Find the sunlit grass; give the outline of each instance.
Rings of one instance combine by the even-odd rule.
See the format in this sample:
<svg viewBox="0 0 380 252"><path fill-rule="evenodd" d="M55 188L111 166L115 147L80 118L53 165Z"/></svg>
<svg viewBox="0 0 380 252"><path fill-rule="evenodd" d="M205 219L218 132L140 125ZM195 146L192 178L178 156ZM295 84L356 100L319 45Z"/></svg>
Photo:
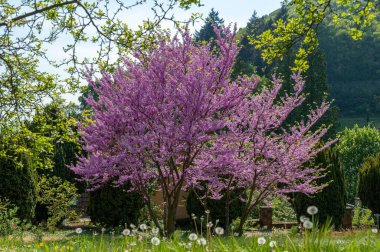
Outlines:
<svg viewBox="0 0 380 252"><path fill-rule="evenodd" d="M186 251L278 251L368 251L380 251L380 238L378 233L375 233L370 230L365 230L352 232L336 233L326 229L321 228L320 230L314 229L301 234L291 235L284 231L266 232L256 232L244 237L222 236L213 236L205 238L206 242L203 246L198 240L190 241L188 232L176 232L173 238L169 239L158 237L159 245L156 240L151 240L155 236L148 232L125 236L121 234L106 232L104 234L89 230L84 230L79 234L74 231L57 232L56 234L44 234L40 240L30 235L2 237L0 240L0 251L101 251ZM259 237L261 243L265 239L265 244L259 245Z"/></svg>

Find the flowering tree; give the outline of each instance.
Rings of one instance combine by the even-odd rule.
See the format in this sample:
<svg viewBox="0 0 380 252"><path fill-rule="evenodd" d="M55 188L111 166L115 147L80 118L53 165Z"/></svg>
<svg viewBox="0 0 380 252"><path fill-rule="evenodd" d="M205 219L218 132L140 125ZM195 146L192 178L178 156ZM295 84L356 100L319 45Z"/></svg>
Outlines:
<svg viewBox="0 0 380 252"><path fill-rule="evenodd" d="M217 198L222 189L227 197L225 210L227 211L234 198L230 198L231 191L237 188L246 188L245 195L248 191L248 196L242 197L246 202L245 207L241 214L238 230L241 236L243 230L243 226L253 208L269 196L274 195L284 196L292 192L301 192L305 194L313 194L325 186L323 185L318 186L313 182L323 175L323 169L302 166L307 162L311 160L316 154L332 144L335 140L329 142L320 147L319 139L327 132L328 127L323 127L313 132L309 130L323 115L330 105L324 101L316 110L310 111L306 122L302 122L287 129L284 128L284 121L293 110L303 102L305 98L301 94L305 83L298 74L293 74L294 83L294 94L279 98L278 94L281 88L281 82L278 78L274 77L271 87L266 88L254 95L246 96L226 122L227 133L220 136L213 146L204 151L197 160L198 174L192 177L207 181L207 187ZM225 216L228 224L229 213L226 212ZM195 187L197 182L193 180Z"/></svg>
<svg viewBox="0 0 380 252"><path fill-rule="evenodd" d="M233 42L235 32L225 27L222 32L216 29L218 47L218 53L213 53L209 45L196 45L187 31L183 32L171 39L164 35L158 40L156 48L146 55L136 54L134 59L125 59L125 67L120 68L113 74L104 73L99 85L94 85L94 81L90 80L95 91L99 96L97 101L91 98L86 101L93 107L94 113L91 124L82 127L84 147L89 156L83 157L73 170L96 187L116 177L119 184L129 181L133 189L142 193L153 221L159 226L151 207L150 192L158 188L162 193L166 206L164 229L167 235L172 235L175 227L175 214L180 198L180 192L187 186L199 186L199 181L207 181L215 196L232 181L238 186L251 189L250 201L258 189L265 188L265 192L259 194L256 201L261 200L271 192L284 193L290 191L301 191L305 193L311 193L318 189L311 182L317 177L315 168L302 169L298 168L319 150L314 147L327 129L320 130L313 134L308 134L309 129L327 109L327 103L309 116L310 122L293 127L289 132L277 132L285 118L303 99L300 95L303 85L302 81L296 76L295 96L283 98L278 106L275 100L281 85L279 80L275 80L272 88L264 91L259 95L251 96L252 90L257 86L258 80L246 77L239 78L235 81L230 81L231 68L238 48ZM244 217L253 208L251 203L244 213Z"/></svg>

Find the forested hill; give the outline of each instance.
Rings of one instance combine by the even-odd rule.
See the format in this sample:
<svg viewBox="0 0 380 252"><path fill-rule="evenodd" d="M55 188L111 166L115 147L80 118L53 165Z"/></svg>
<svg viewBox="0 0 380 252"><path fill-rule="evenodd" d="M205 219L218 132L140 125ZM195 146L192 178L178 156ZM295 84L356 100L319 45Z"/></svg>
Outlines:
<svg viewBox="0 0 380 252"><path fill-rule="evenodd" d="M319 28L318 33L320 45L320 51L316 54L319 59L323 59L324 63L320 63L311 65L311 72L326 71L328 87L331 98L335 99L335 104L340 110L341 115L347 117L368 117L380 116L380 99L376 98L380 95L380 23L378 19L374 26L365 31L362 40L354 41L345 28L334 26L331 21L327 19L325 23ZM286 10L280 9L267 16L262 17L258 17L254 14L245 28L239 31L239 36L241 48L237 63L237 68L236 72L249 74L255 72L261 75L267 75L275 71L285 71L286 68L280 66L291 62L292 56L292 52L280 62L275 63L274 66L267 66L260 58L260 53L248 42L247 35L254 36L271 27L275 20L280 17L284 19L288 14ZM310 61L315 60L311 57ZM321 69L315 69L316 66Z"/></svg>

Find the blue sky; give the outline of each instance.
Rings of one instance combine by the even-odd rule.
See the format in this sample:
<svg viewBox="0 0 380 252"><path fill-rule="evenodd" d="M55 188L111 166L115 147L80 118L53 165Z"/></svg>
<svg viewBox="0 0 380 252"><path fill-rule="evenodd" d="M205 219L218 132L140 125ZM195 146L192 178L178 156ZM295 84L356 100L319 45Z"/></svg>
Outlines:
<svg viewBox="0 0 380 252"><path fill-rule="evenodd" d="M184 11L177 8L174 12L177 19L187 20L193 12L203 13L203 17L206 17L212 8L219 12L220 17L224 19L226 23L237 23L238 27L244 27L255 10L258 14L260 16L270 13L280 7L282 0L209 0L201 0L202 7L193 6L190 10ZM148 5L137 7L130 11L126 16L129 21L125 21L134 28L144 19L151 15ZM201 22L200 22L195 25L195 29L199 29ZM168 24L168 28L170 28L171 24Z"/></svg>
<svg viewBox="0 0 380 252"><path fill-rule="evenodd" d="M189 19L192 13L201 13L205 19L208 15L208 14L212 8L219 12L219 16L224 19L227 24L232 23L236 23L238 28L245 26L249 19L256 10L258 16L266 15L279 8L281 5L282 0L208 0L202 0L202 7L195 6L188 10L184 10L177 8L173 12L177 20L181 20L185 21ZM132 8L129 12L123 13L123 17L130 28L136 28L142 21L152 17L151 4L152 1L148 1L146 4ZM59 40L47 47L49 57L58 61L64 57L64 53L61 48L68 43L65 37L61 37ZM97 47L94 45L82 43L78 45L77 50L79 58L84 57L92 58L96 55ZM63 69L57 69L53 68L45 62L41 62L40 68L45 71L57 73L63 77L67 75ZM189 28L193 31L199 30L203 23L200 19L194 26ZM77 102L78 95L68 95L63 95L67 100ZM174 27L172 22L165 22L161 25L166 28L173 29Z"/></svg>

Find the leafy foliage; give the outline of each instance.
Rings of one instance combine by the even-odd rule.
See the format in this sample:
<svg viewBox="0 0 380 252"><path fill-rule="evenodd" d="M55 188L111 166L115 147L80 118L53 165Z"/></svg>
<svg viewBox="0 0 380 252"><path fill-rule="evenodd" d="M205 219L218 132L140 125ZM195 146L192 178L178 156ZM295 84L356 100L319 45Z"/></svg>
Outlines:
<svg viewBox="0 0 380 252"><path fill-rule="evenodd" d="M359 177L358 190L358 194L364 206L370 209L374 214L380 214L380 204L379 200L380 196L380 152L376 156L368 158L359 169Z"/></svg>
<svg viewBox="0 0 380 252"><path fill-rule="evenodd" d="M17 216L18 208L13 205L7 198L4 198L0 197L0 233L2 236L6 236L10 234L12 234L17 230L19 229L19 226L21 222L19 218Z"/></svg>
<svg viewBox="0 0 380 252"><path fill-rule="evenodd" d="M306 59L317 47L318 43L316 29L323 22L327 15L332 14L332 22L338 25L345 21L352 21L344 24L349 27L351 37L355 40L361 39L363 35L363 29L371 25L376 16L377 1L371 0L360 1L352 0L337 1L325 0L316 1L302 0L291 0L284 2L284 8L289 8L292 12L290 17L286 19L277 19L273 29L264 31L257 39L252 39L252 43L256 44L256 48L261 50L263 59L270 63L275 59L281 58L294 43L299 42L301 46L297 49L296 58L292 70L303 71L307 70L309 66Z"/></svg>
<svg viewBox="0 0 380 252"><path fill-rule="evenodd" d="M47 229L53 230L66 219L73 219L77 216L75 210L73 207L73 201L77 195L77 190L75 185L56 176L52 176L40 175L38 184L39 188L38 203L38 210L43 211L46 207L46 214L47 215L43 216L43 212L36 212L36 217L40 220L47 220Z"/></svg>
<svg viewBox="0 0 380 252"><path fill-rule="evenodd" d="M88 214L93 222L112 227L121 226L132 224L138 225L141 210L144 206L144 202L141 195L135 192L129 192L130 186L128 185L124 185L116 187L110 183L108 183L90 193L90 198L88 210Z"/></svg>
<svg viewBox="0 0 380 252"><path fill-rule="evenodd" d="M313 205L318 207L318 220L320 224L325 224L330 219L332 225L333 223L338 230L341 226L346 207L345 184L344 179L344 175L337 151L335 148L330 148L318 154L314 160L313 159L314 164L326 169L327 173L324 177L317 180L317 183L322 184L329 184L319 192L311 196L308 196L300 193L294 194L291 201L297 215L297 219L299 220L301 215L305 215L307 208Z"/></svg>
<svg viewBox="0 0 380 252"><path fill-rule="evenodd" d="M82 67L91 63L103 70L115 68L109 56L113 51L119 55L126 52L133 47L141 49L151 47L155 36L155 31L162 20L170 20L176 23L175 17L170 16L170 10L177 6L187 9L192 5L200 5L200 0L182 0L154 1L152 8L153 18L143 21L136 30L132 30L124 20L127 12L137 6L142 5L147 1L136 1L132 3L126 3L122 1L112 2L108 1L50 0L38 0L13 1L1 0L0 6L0 120L8 121L13 120L18 122L25 116L32 116L36 106L42 105L41 101L64 92L75 92L78 87L78 77L80 76ZM97 47L97 53L90 58L81 57L78 51L81 43ZM51 58L49 51L56 42L63 42L63 49L61 53L65 58L59 61ZM70 78L63 78L53 73L55 69L65 67ZM49 72L41 70L40 66L43 62L48 64L53 70Z"/></svg>
<svg viewBox="0 0 380 252"><path fill-rule="evenodd" d="M37 221L47 221L47 227L52 230L66 218L73 218L75 213L72 207L72 202L77 195L77 191L74 174L67 166L76 163L76 155L81 153L81 147L77 141L79 137L76 126L76 120L67 111L71 108L65 105L62 101L57 101L45 106L43 110L38 109L31 122L27 122L27 127L32 135L39 136L35 138L44 143L43 148L36 148L39 150L37 159L41 163L37 168L39 178L37 184L39 193L36 214Z"/></svg>
<svg viewBox="0 0 380 252"><path fill-rule="evenodd" d="M339 138L338 150L341 157L346 183L347 198L347 202L353 203L355 196L357 196L358 179L359 173L359 168L364 162L367 158L376 155L380 150L380 133L376 128L369 126L364 127L360 128L359 126L355 125L353 129L345 129Z"/></svg>

